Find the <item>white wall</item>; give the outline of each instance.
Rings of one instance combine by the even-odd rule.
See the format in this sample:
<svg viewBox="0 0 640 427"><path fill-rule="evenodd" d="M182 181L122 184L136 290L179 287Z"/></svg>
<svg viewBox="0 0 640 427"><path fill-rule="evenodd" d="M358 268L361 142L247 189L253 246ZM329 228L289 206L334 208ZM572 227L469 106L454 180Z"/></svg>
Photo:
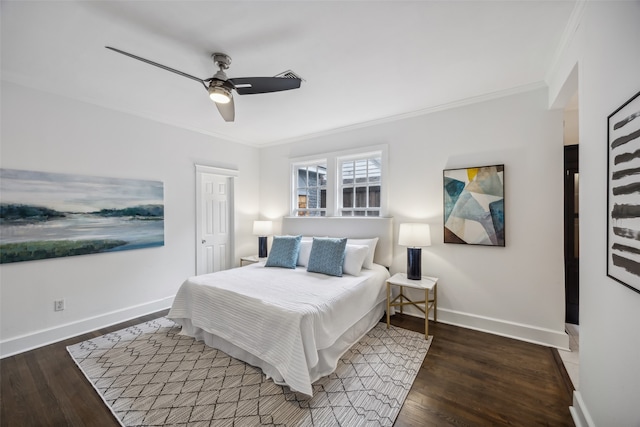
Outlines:
<svg viewBox="0 0 640 427"><path fill-rule="evenodd" d="M547 90L538 90L432 114L328 135L301 142L261 149L260 207L262 215L276 219L289 213L289 158L380 144L389 144L389 174L388 187L390 216L394 217L396 237L399 222L422 221L431 224L432 246L423 250L423 273L439 277L439 320L517 338L567 348L568 339L564 331L563 222L563 145L562 112L547 110ZM505 164L506 220L506 248L443 244L443 169L487 165ZM392 273L406 270L406 249L395 246Z"/></svg>
<svg viewBox="0 0 640 427"><path fill-rule="evenodd" d="M564 145L574 145L579 144L579 113L577 109L571 109L567 110L564 110Z"/></svg>
<svg viewBox="0 0 640 427"><path fill-rule="evenodd" d="M1 284L1 349L2 356L171 306L172 299L183 279L195 273L195 163L239 170L236 182L236 255L254 253L256 241L251 234L251 221L258 216L258 149L222 141L196 133L46 93L2 82L2 126L1 167L17 169L164 181L165 243L164 247L7 264L0 266ZM66 311L53 312L53 300L66 299Z"/></svg>
<svg viewBox="0 0 640 427"><path fill-rule="evenodd" d="M606 2L587 2L580 25L564 55L551 84L552 94L562 96L562 86L573 84L566 81L577 62L579 81L580 185L580 354L580 391L575 393L574 401L577 424L595 426L640 426L640 344L638 328L640 324L640 295L614 281L606 276L607 174L607 116L640 90L640 1Z"/></svg>

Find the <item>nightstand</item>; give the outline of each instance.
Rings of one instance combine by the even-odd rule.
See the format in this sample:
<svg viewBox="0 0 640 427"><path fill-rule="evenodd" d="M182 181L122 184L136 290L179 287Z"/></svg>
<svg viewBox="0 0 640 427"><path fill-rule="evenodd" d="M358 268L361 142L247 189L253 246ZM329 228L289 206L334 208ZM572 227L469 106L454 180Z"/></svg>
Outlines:
<svg viewBox="0 0 640 427"><path fill-rule="evenodd" d="M396 273L386 281L387 287L387 329L390 325L390 311L391 307L399 307L402 314L404 305L412 305L416 307L425 314L425 339L428 339L428 317L429 311L433 308L434 323L437 321L437 284L438 278L425 276L422 276L421 280L413 280L407 279L406 273ZM404 287L410 288L424 290L426 298L422 301L411 301L404 293ZM400 294L391 300L391 285L400 286ZM432 298L429 297L430 292L432 292Z"/></svg>
<svg viewBox="0 0 640 427"><path fill-rule="evenodd" d="M260 258L256 255L252 255L250 256L245 256L240 258L240 264L241 268L242 266L260 262L260 261L264 261L267 259L265 258Z"/></svg>

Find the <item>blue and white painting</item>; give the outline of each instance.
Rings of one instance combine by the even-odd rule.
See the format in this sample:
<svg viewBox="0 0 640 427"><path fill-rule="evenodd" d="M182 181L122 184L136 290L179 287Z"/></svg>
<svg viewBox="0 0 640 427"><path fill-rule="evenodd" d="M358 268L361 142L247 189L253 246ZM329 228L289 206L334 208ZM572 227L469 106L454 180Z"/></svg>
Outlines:
<svg viewBox="0 0 640 427"><path fill-rule="evenodd" d="M8 169L0 169L0 264L41 259L164 246L164 216L163 183L156 181L114 178Z"/></svg>
<svg viewBox="0 0 640 427"><path fill-rule="evenodd" d="M489 166L444 170L444 242L476 245L495 246L505 246L504 188L504 165Z"/></svg>

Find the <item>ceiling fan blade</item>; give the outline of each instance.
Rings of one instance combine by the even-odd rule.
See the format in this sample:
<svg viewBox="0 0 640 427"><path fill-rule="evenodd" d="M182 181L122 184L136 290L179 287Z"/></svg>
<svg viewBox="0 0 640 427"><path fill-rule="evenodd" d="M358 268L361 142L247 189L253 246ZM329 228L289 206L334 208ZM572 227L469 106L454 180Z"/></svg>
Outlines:
<svg viewBox="0 0 640 427"><path fill-rule="evenodd" d="M105 46L106 48L119 53L160 68L191 79L199 82L205 86L205 89L207 86L204 80L175 69L171 68L155 62L146 59L130 53L123 51L113 47Z"/></svg>
<svg viewBox="0 0 640 427"><path fill-rule="evenodd" d="M236 92L240 95L265 93L281 91L299 88L302 80L298 78L272 77L242 77L228 79L235 87Z"/></svg>
<svg viewBox="0 0 640 427"><path fill-rule="evenodd" d="M235 117L235 113L234 100L232 96L231 101L225 104L219 103L215 103L216 107L223 118L226 122L233 122Z"/></svg>

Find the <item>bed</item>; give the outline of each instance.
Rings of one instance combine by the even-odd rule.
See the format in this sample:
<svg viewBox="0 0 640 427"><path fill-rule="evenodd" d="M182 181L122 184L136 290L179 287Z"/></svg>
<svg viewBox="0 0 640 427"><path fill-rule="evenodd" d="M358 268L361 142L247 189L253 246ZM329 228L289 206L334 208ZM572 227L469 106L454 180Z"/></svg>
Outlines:
<svg viewBox="0 0 640 427"><path fill-rule="evenodd" d="M375 238L375 251L368 254L358 275L344 274L340 277L306 270L311 269L312 259L306 259L307 264L291 268L265 267L265 261L247 266L189 278L180 287L168 316L182 327L182 334L193 337L236 358L258 367L278 384L286 385L295 391L312 396L312 383L335 370L339 358L381 319L386 306L386 280L389 276L388 269L392 259L392 223L390 218L283 218L282 234L297 236L331 236L348 237L346 253L365 253L363 247L369 245ZM307 248L324 243L307 241L307 245L300 244L299 255L303 253L302 245ZM270 255L274 255L275 240Z"/></svg>

